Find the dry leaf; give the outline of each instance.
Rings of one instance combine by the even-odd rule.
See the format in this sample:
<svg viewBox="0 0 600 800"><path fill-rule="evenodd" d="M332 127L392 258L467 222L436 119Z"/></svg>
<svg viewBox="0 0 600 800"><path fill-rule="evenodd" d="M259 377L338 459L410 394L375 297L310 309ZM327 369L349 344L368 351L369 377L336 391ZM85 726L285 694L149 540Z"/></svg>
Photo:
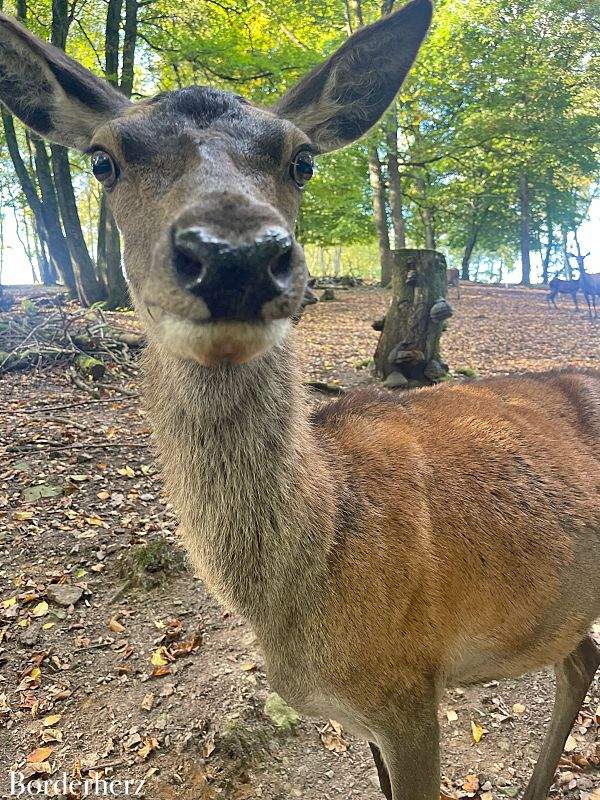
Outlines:
<svg viewBox="0 0 600 800"><path fill-rule="evenodd" d="M157 667L164 666L169 664L169 660L166 648L162 646L154 651L152 655L151 660L152 665Z"/></svg>
<svg viewBox="0 0 600 800"><path fill-rule="evenodd" d="M240 668L242 671L249 672L253 671L257 669L257 664L254 662L246 662L242 664L241 664Z"/></svg>
<svg viewBox="0 0 600 800"><path fill-rule="evenodd" d="M155 666L152 671L151 676L152 678L161 677L168 675L171 671L170 666L166 665L161 666Z"/></svg>
<svg viewBox="0 0 600 800"><path fill-rule="evenodd" d="M150 737L144 737L144 743L141 748L137 751L138 756L143 760L144 760L149 756L151 752L159 747L159 744L157 739Z"/></svg>
<svg viewBox="0 0 600 800"><path fill-rule="evenodd" d="M117 469L118 474L122 476L125 476L131 478L135 477L135 473L133 469L129 466L125 466L127 467Z"/></svg>
<svg viewBox="0 0 600 800"><path fill-rule="evenodd" d="M462 784L462 787L466 793L476 793L479 789L480 784L477 776L473 774L468 774Z"/></svg>
<svg viewBox="0 0 600 800"><path fill-rule="evenodd" d="M320 737L324 746L328 751L342 753L347 751L349 745L343 737L343 730L341 724L334 720L330 720L327 724L320 732Z"/></svg>
<svg viewBox="0 0 600 800"><path fill-rule="evenodd" d="M121 633L125 632L126 628L115 618L111 618L108 623L108 626L110 630L116 633Z"/></svg>
<svg viewBox="0 0 600 800"><path fill-rule="evenodd" d="M13 513L13 518L18 521L24 521L32 519L34 516L34 512L26 511L18 511Z"/></svg>
<svg viewBox="0 0 600 800"><path fill-rule="evenodd" d="M48 613L49 609L48 603L46 601L42 601L36 605L31 612L33 617L40 617L44 616Z"/></svg>
<svg viewBox="0 0 600 800"><path fill-rule="evenodd" d="M152 710L154 704L155 696L153 693L150 692L146 694L142 700L141 705L142 709L148 712Z"/></svg>
<svg viewBox="0 0 600 800"><path fill-rule="evenodd" d="M2 602L3 608L7 609L13 606L17 603L17 597L15 596L5 600Z"/></svg>
<svg viewBox="0 0 600 800"><path fill-rule="evenodd" d="M526 711L526 707L520 703L517 703L513 704L512 709L513 713L518 715L522 714Z"/></svg>
<svg viewBox="0 0 600 800"><path fill-rule="evenodd" d="M479 743L481 739L487 732L485 729L473 721L471 721L471 726L472 736L475 743Z"/></svg>
<svg viewBox="0 0 600 800"><path fill-rule="evenodd" d="M27 755L27 763L39 763L44 762L52 755L53 751L52 747L41 747L36 749Z"/></svg>
<svg viewBox="0 0 600 800"><path fill-rule="evenodd" d="M446 715L449 722L455 722L458 720L458 716L457 712L452 709L448 709L446 712Z"/></svg>
<svg viewBox="0 0 600 800"><path fill-rule="evenodd" d="M42 725L45 727L51 727L58 723L62 717L61 713L47 716L42 719Z"/></svg>
<svg viewBox="0 0 600 800"><path fill-rule="evenodd" d="M572 735L569 735L567 739L564 747L564 751L568 753L573 752L576 748L578 743Z"/></svg>

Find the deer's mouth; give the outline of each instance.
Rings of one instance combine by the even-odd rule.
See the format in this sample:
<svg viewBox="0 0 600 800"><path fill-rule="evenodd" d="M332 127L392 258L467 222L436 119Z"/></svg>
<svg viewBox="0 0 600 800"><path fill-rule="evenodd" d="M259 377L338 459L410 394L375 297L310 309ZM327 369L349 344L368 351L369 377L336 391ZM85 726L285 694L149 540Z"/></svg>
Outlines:
<svg viewBox="0 0 600 800"><path fill-rule="evenodd" d="M152 323L151 337L156 344L173 355L184 360L190 360L209 367L225 363L242 364L260 356L284 341L290 326L289 318L265 321L212 320L208 318L189 318L180 316L157 305L151 304L146 306L146 311Z"/></svg>

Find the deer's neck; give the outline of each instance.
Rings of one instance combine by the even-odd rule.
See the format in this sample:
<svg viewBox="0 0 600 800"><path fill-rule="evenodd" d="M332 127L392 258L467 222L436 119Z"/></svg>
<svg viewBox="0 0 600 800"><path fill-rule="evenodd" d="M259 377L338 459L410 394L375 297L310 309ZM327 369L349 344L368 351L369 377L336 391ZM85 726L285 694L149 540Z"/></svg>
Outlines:
<svg viewBox="0 0 600 800"><path fill-rule="evenodd" d="M319 596L318 587L325 578L328 551L333 537L332 488L327 464L313 437L293 352L288 342L261 358L241 366L206 368L187 362L173 360L157 350L149 350L147 362L149 409L162 459L168 491L180 517L188 552L208 584L226 603L245 615L264 637L265 619L277 615L282 626L310 608L309 596Z"/></svg>

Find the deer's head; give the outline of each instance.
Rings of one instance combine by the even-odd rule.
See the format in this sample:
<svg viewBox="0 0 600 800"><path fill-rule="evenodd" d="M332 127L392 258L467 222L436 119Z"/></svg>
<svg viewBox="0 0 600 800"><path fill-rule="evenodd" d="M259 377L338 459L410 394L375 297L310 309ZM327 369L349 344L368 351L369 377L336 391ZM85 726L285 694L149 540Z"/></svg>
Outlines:
<svg viewBox="0 0 600 800"><path fill-rule="evenodd" d="M303 188L313 174L313 156L345 146L368 131L392 102L419 49L431 19L431 0L415 0L399 11L356 33L335 53L292 88L272 108L260 108L229 92L194 86L135 103L58 50L36 38L16 22L0 14L0 100L31 129L47 139L90 153L91 169L104 188L124 241L126 270L135 304L153 342L176 356L209 365L223 361L244 362L281 341L302 299L307 273L303 253L293 234Z"/></svg>

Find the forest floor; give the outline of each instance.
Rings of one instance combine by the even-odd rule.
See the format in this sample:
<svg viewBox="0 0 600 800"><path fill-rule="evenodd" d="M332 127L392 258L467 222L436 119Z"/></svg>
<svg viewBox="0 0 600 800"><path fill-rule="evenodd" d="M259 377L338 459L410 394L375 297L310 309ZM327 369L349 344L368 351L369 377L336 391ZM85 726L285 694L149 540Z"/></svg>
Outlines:
<svg viewBox="0 0 600 800"><path fill-rule="evenodd" d="M260 653L246 624L220 608L189 570L176 538L176 521L164 501L148 440L148 426L138 397L110 392L97 401L70 383L62 367L6 373L0 381L0 797L10 798L10 769L44 778L68 775L146 781L140 795L148 798L289 800L380 799L367 745L325 721L280 719L273 711ZM517 680L447 692L440 709L445 793L457 797L516 798L531 771L551 709L554 684L549 671ZM600 367L600 325L563 302L559 310L548 310L543 292L465 285L444 341L444 355L453 368L471 368L481 375L550 368L570 364ZM338 300L309 307L297 330L306 377L349 386L372 381L366 365L378 337L369 324L384 312L390 295L379 289L337 291ZM569 739L553 791L555 797L600 799L600 686L595 682ZM132 314L111 315L114 323L135 330ZM137 392L140 376L134 371L124 388ZM482 587L470 587L475 604Z"/></svg>

